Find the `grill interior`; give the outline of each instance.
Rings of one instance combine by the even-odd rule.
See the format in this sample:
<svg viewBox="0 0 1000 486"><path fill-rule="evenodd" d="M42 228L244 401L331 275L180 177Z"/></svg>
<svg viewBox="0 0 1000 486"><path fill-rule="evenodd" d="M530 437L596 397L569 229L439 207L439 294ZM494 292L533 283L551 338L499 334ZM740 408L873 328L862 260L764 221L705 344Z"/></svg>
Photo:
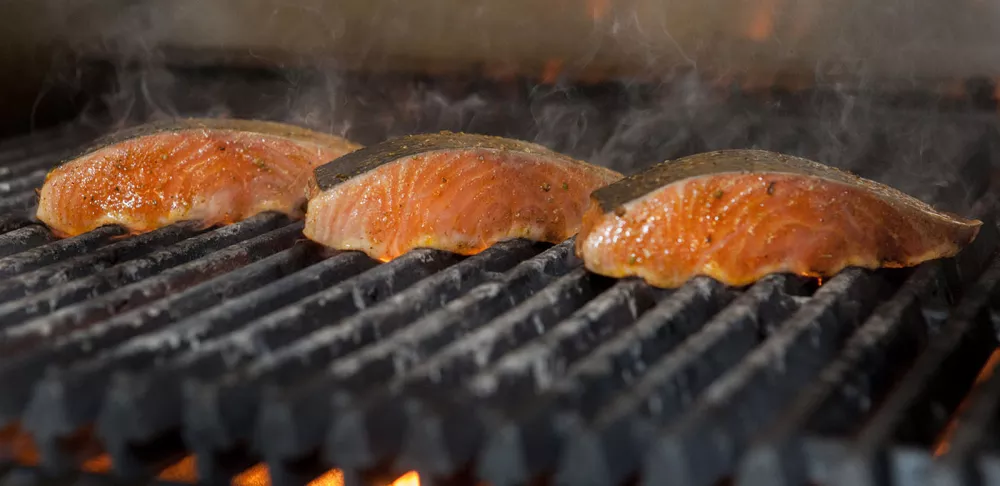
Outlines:
<svg viewBox="0 0 1000 486"><path fill-rule="evenodd" d="M571 241L555 245L510 240L469 258L422 248L384 265L355 252L330 253L301 237L302 223L264 213L231 226L204 229L184 223L130 238L113 226L61 241L27 217L46 171L98 133L73 126L0 142L0 395L2 484L185 484L238 484L266 463L272 485L303 485L336 467L326 484L382 484L407 471L419 471L422 484L574 484L783 485L1000 484L996 421L1000 398L995 308L1000 296L995 180L996 131L991 114L966 114L941 124L974 141L948 161L955 179L927 185L922 197L979 218L985 223L976 242L956 257L908 269L877 271L848 270L824 282L778 274L738 290L701 277L675 291L658 290L634 279L614 280L587 273L573 254ZM841 154L846 165L866 176L891 180L901 158L917 139L878 139L862 154ZM812 141L787 125L761 123L749 128L751 144L800 154ZM704 140L657 146L658 154L704 148ZM917 117L901 107L893 121Z"/></svg>

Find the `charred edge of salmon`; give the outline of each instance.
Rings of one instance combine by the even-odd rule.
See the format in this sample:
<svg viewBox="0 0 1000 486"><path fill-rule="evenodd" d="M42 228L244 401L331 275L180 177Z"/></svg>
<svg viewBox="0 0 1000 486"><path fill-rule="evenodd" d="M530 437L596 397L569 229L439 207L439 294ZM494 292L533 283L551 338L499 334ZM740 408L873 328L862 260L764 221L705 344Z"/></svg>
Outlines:
<svg viewBox="0 0 1000 486"><path fill-rule="evenodd" d="M114 132L98 139L78 153L68 158L64 162L77 159L104 148L132 139L168 132L175 132L191 130L211 130L249 132L280 137L298 141L333 146L343 146L350 150L357 150L361 145L341 137L311 130L300 126L270 121L237 119L180 118L144 124Z"/></svg>
<svg viewBox="0 0 1000 486"><path fill-rule="evenodd" d="M537 144L506 138L476 134L458 133L444 131L439 133L410 135L390 139L355 151L314 169L316 183L321 191L328 190L354 177L395 161L415 155L446 150L463 149L478 149L512 151L560 159L579 164L584 163Z"/></svg>
<svg viewBox="0 0 1000 486"><path fill-rule="evenodd" d="M822 179L868 190L893 205L899 205L972 224L980 222L944 213L921 201L896 189L808 159L767 151L766 150L722 150L697 154L657 164L643 171L592 192L592 201L605 213L616 211L625 204L673 183L693 178L731 173L776 173L791 174Z"/></svg>

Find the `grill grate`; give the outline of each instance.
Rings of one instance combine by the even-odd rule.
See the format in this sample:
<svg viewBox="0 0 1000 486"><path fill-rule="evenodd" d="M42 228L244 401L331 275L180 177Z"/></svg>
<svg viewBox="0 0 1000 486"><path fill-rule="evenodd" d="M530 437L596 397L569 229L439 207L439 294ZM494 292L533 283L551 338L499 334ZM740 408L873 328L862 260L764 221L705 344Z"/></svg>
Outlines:
<svg viewBox="0 0 1000 486"><path fill-rule="evenodd" d="M700 277L673 291L652 288L635 279L613 280L584 271L569 241L555 245L510 240L469 258L433 250L417 250L385 264L354 252L329 252L301 237L302 224L269 212L227 227L201 228L185 223L130 238L115 226L60 241L25 214L47 169L83 140L72 130L0 145L0 264L0 454L4 484L44 484L56 477L93 485L110 476L166 485L160 470L194 455L200 481L219 485L264 460L273 484L304 484L331 468L340 468L348 484L364 484L409 470L420 471L422 484L482 480L497 486L549 481L573 485L652 484L712 485L727 477L742 485L1000 484L995 415L1000 405L1000 378L991 373L997 347L994 308L1000 292L995 199L981 175L963 189L986 225L977 241L957 257L908 269L873 272L849 269L819 286L814 280L776 274L740 290ZM991 153L976 152L962 170L989 163Z"/></svg>

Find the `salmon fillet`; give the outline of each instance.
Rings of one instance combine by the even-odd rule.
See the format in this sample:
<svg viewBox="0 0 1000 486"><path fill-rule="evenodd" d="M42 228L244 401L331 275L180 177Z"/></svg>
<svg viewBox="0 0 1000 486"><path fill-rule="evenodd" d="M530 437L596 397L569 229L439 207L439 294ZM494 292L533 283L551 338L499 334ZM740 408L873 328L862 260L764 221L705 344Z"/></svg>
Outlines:
<svg viewBox="0 0 1000 486"><path fill-rule="evenodd" d="M913 266L928 260L952 256L976 237L982 222L941 213L925 203L892 188L805 159L758 150L726 150L697 155L661 164L594 192L576 241L576 251L590 271L612 277L638 276L657 287L676 288L695 275L707 275L733 287L747 285L770 273L789 273L826 278L849 266L869 268Z"/></svg>
<svg viewBox="0 0 1000 486"><path fill-rule="evenodd" d="M302 217L313 168L360 147L342 138L280 123L240 120L184 119L141 126L107 137L79 156L59 166L48 174L41 190L36 217L60 236L74 236L108 224L121 225L133 233L147 232L182 220L197 220L209 225L232 223L265 211L278 211L293 217Z"/></svg>
<svg viewBox="0 0 1000 486"><path fill-rule="evenodd" d="M373 258L387 261L418 247L439 249L467 255L479 252L504 239L521 238L556 243L577 233L590 192L622 177L620 173L569 158L538 145L497 137L443 132L438 134L413 135L389 140L352 153L316 169L315 188L319 193L309 201L304 232L307 238L334 249L363 251Z"/></svg>

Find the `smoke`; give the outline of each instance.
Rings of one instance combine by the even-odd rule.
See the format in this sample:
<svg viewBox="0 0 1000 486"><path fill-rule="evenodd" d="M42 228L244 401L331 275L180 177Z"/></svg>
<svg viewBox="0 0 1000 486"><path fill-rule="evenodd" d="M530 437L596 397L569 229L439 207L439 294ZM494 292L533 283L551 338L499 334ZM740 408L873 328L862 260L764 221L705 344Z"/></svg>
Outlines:
<svg viewBox="0 0 1000 486"><path fill-rule="evenodd" d="M729 148L761 148L803 156L884 182L922 198L962 210L975 195L964 177L983 179L989 163L969 177L968 162L995 133L979 116L964 116L976 100L959 97L954 103L920 87L911 98L897 86L880 85L871 62L848 68L834 59L817 61L813 72L804 72L807 88L785 88L776 71L761 70L754 90L749 88L747 61L734 53L722 69L710 70L699 59L709 41L689 42L693 34L669 17L639 14L638 8L665 9L666 3L638 2L632 11L613 3L610 11L580 9L596 18L557 17L567 26L583 21L591 31L579 39L565 39L568 31L530 32L506 38L512 45L501 45L488 34L497 30L454 23L457 18L489 20L502 17L503 2L473 2L454 6L454 10L471 9L469 16L439 8L429 14L405 2L383 0L366 16L364 29L348 24L335 7L320 1L284 2L260 23L241 17L229 2L195 2L204 8L166 9L164 2L122 1L112 17L99 18L100 36L79 44L81 51L98 52L108 84L86 113L104 112L116 127L176 116L240 117L282 121L344 136L365 144L408 133L450 130L492 134L530 140L587 161L631 173L658 162L702 151ZM532 49L584 53L565 63L546 63L564 70L540 74L529 69L501 69L513 58L531 58ZM479 70L459 72L435 71L435 57L457 59L463 47L496 57ZM581 73L612 62L617 52L631 55L619 64L636 67L629 76L606 74L598 82L580 83ZM385 44L403 38L419 42L408 54L429 57L424 64L386 54ZM239 33L260 28L260 42L240 49L225 49ZM448 46L440 28L468 34L469 46ZM318 26L318 51L301 50L309 25ZM83 3L65 13L65 32L81 21L79 11L95 4ZM195 50L177 51L172 43L190 33ZM259 0L246 5L279 5ZM573 40L583 46L573 52Z"/></svg>

